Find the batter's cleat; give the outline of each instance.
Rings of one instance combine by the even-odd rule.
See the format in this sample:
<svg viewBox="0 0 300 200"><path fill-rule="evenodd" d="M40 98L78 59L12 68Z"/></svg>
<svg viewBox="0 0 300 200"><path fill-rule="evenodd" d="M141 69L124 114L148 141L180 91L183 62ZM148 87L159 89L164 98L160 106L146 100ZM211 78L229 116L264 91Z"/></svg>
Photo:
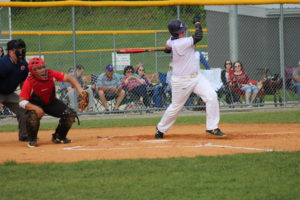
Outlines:
<svg viewBox="0 0 300 200"><path fill-rule="evenodd" d="M213 135L223 137L227 136L226 135L226 134L222 132L218 127L217 129L211 130L206 130L207 133Z"/></svg>
<svg viewBox="0 0 300 200"><path fill-rule="evenodd" d="M61 139L57 138L55 133L53 134L52 135L52 142L56 144L61 144L61 143L65 144L70 143L73 141L67 138L63 139Z"/></svg>
<svg viewBox="0 0 300 200"><path fill-rule="evenodd" d="M27 145L27 146L31 148L36 147L38 146L36 141L29 141Z"/></svg>
<svg viewBox="0 0 300 200"><path fill-rule="evenodd" d="M164 133L160 132L156 127L157 131L154 138L157 139L162 139L163 138L163 134Z"/></svg>

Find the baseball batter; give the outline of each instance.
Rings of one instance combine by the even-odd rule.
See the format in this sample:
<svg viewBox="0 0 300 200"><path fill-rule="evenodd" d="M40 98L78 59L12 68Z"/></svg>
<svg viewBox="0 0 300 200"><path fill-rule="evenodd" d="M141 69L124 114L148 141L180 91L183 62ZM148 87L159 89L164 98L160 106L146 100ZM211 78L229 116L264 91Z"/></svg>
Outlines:
<svg viewBox="0 0 300 200"><path fill-rule="evenodd" d="M26 122L27 126L28 138L29 139L28 144L29 147L37 147L37 135L39 128L40 124L40 120L44 115L46 113L52 116L60 118L58 126L56 129L54 134L52 134L52 143L69 143L72 141L66 137L68 132L71 127L77 116L76 112L67 106L60 100L56 98L55 91L55 80L60 81L70 82L77 90L80 95L83 91L76 79L62 72L51 70L46 68L43 58L35 57L30 60L28 67L31 74L25 81L20 94L19 101L19 106L27 110L26 114L28 115Z"/></svg>
<svg viewBox="0 0 300 200"><path fill-rule="evenodd" d="M196 16L193 21L196 29L195 35L191 37L185 37L187 28L181 20L172 20L168 25L168 30L172 36L166 43L165 53L171 53L172 51L173 75L171 80L172 88L172 102L165 112L161 120L157 126L157 131L155 135L155 139L161 139L163 136L173 124L184 104L192 92L201 97L206 104L206 133L218 136L227 136L218 127L220 117L218 99L216 93L208 81L199 71L199 62L195 58L195 54L194 45L202 39L203 35L202 28L200 24L200 17Z"/></svg>

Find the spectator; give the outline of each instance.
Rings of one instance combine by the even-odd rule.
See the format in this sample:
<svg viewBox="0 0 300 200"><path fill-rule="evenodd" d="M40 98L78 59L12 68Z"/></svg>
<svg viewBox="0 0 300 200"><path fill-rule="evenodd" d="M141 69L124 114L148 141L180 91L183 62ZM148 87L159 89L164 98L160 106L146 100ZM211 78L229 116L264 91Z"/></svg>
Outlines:
<svg viewBox="0 0 300 200"><path fill-rule="evenodd" d="M295 71L293 73L293 79L294 79L297 92L298 96L298 101L300 101L300 62L299 60L299 64Z"/></svg>
<svg viewBox="0 0 300 200"><path fill-rule="evenodd" d="M153 112L149 110L150 106L150 102L146 87L146 83L144 80L137 77L133 75L134 71L134 68L131 66L126 66L124 69L124 73L125 77L122 78L122 85L124 88L125 86L127 90L137 96L141 99L148 110L146 111L149 112Z"/></svg>
<svg viewBox="0 0 300 200"><path fill-rule="evenodd" d="M223 87L217 92L220 93L225 93L226 97L225 98L226 103L229 104L235 103L240 104L240 95L233 92L229 86L230 82L231 82L230 79L229 74L233 73L232 64L231 60L230 59L226 59L224 64L224 68L221 73L221 78L223 85Z"/></svg>
<svg viewBox="0 0 300 200"><path fill-rule="evenodd" d="M166 83L167 85L165 89L165 93L171 93L171 80L172 74L173 64L171 61L169 64L169 69L167 73L166 79Z"/></svg>
<svg viewBox="0 0 300 200"><path fill-rule="evenodd" d="M118 76L114 74L114 70L113 66L111 64L107 65L105 69L105 73L103 73L98 76L96 85L98 90L98 94L101 101L106 111L109 111L108 104L107 106L107 101L114 99L117 99L115 106L113 110L118 112L120 103L121 103L125 96L125 92L122 88L122 83Z"/></svg>
<svg viewBox="0 0 300 200"><path fill-rule="evenodd" d="M0 46L0 59L4 57L5 53L3 48L4 47Z"/></svg>
<svg viewBox="0 0 300 200"><path fill-rule="evenodd" d="M19 39L20 40L10 40L7 45L8 54L1 58L0 61L0 103L4 105L8 108L14 113L15 113L18 121L19 135L19 141L28 141L28 136L26 127L26 117L25 110L19 107L18 103L19 97L15 92L18 86L21 86L28 75L28 64L25 59L26 53L26 45L23 40Z"/></svg>
<svg viewBox="0 0 300 200"><path fill-rule="evenodd" d="M152 82L152 81L154 77L154 73L151 78L146 77L144 65L143 67L142 63L139 62L134 65L135 72L138 76L139 78L144 80L146 84L147 89L148 88L152 88L153 87Z"/></svg>
<svg viewBox="0 0 300 200"><path fill-rule="evenodd" d="M136 74L137 74L139 78L144 80L146 84L146 88L150 99L153 97L154 89L152 82L154 78L154 75L156 74L152 74L151 78L149 78L146 76L146 72L144 66L143 67L142 63L138 62L137 64L136 62L134 69L136 70Z"/></svg>
<svg viewBox="0 0 300 200"><path fill-rule="evenodd" d="M198 63L200 60L199 67L201 62L205 68L205 69L209 69L211 68L209 64L208 63L208 62L205 57L202 53L201 51L195 51L195 55Z"/></svg>
<svg viewBox="0 0 300 200"><path fill-rule="evenodd" d="M84 67L80 64L79 63L76 67L76 77L82 88L88 91L89 95L89 104L87 108L87 111L92 112L94 109L94 103L93 96L93 92L91 88L87 88L87 86L85 82L82 77L82 75L84 71ZM67 95L70 101L70 107L75 110L77 110L75 104L76 106L77 101L75 98L75 91L73 85L72 85L69 83L65 83L68 91ZM71 75L74 76L74 75L75 74Z"/></svg>
<svg viewBox="0 0 300 200"><path fill-rule="evenodd" d="M63 90L67 90L67 86L68 87L72 86L69 84L64 83L66 82L60 82L60 89ZM72 67L71 66L68 70L68 75L73 76L74 76L74 68ZM70 87L69 89L71 89Z"/></svg>
<svg viewBox="0 0 300 200"><path fill-rule="evenodd" d="M245 93L245 103L249 105L250 108L256 97L258 92L259 92L259 88L252 83L251 83L249 78L246 72L244 71L242 63L240 61L236 61L235 63L234 61L233 68L234 72L231 74L230 78L232 82L232 86L240 89L244 91ZM251 95L251 99L249 102L250 97Z"/></svg>

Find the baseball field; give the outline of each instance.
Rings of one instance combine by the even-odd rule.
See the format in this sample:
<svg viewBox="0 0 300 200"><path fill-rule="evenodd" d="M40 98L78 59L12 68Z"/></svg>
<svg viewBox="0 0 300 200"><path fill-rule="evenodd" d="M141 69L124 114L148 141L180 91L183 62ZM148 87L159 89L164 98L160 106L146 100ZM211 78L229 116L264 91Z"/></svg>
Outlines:
<svg viewBox="0 0 300 200"><path fill-rule="evenodd" d="M25 143L17 142L17 128L14 124L1 126L0 165L1 180L0 185L0 191L1 199L300 199L299 185L300 157L300 109L296 106L295 109L278 111L234 113L222 114L220 128L229 135L225 138L217 138L205 134L205 115L185 116L179 117L176 123L168 132L163 140L154 140L155 125L161 117L149 118L121 118L86 120L81 116L81 126L74 124L68 136L74 141L70 144L52 144L50 139L57 122L43 123L39 135L39 146L35 148L28 148Z"/></svg>

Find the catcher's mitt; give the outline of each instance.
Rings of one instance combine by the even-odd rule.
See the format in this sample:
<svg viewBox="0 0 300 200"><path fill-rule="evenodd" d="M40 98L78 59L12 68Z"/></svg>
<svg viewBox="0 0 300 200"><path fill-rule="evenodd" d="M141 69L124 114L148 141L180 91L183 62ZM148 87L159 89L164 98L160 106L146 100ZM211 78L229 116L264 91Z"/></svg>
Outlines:
<svg viewBox="0 0 300 200"><path fill-rule="evenodd" d="M78 109L81 110L85 110L86 106L87 107L89 103L89 93L86 91L84 90L79 94L78 99Z"/></svg>

